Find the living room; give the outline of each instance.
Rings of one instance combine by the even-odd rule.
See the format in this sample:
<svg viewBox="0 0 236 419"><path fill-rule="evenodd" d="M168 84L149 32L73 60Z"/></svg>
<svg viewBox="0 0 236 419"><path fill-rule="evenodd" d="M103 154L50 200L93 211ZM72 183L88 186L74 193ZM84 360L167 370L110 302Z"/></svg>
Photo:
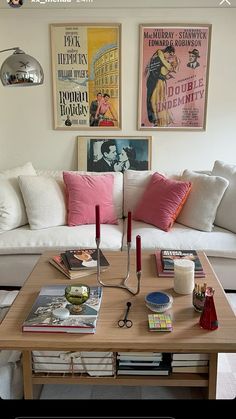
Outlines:
<svg viewBox="0 0 236 419"><path fill-rule="evenodd" d="M211 171L217 159L235 165L236 144L235 139L235 127L236 111L234 70L236 62L234 53L236 5L234 0L229 3L212 0L165 1L147 0L126 1L96 0L92 2L31 2L25 0L20 8L11 8L6 0L1 0L0 28L1 50L17 46L40 62L44 73L44 84L31 89L19 89L0 86L1 94L1 131L0 142L1 146L0 163L1 171L24 165L30 161L36 170L65 171L78 170L78 138L90 135L101 136L152 136L151 147L150 167L153 171L166 172L177 172L185 169ZM120 129L116 131L94 127L86 130L55 129L53 102L54 98L53 85L53 74L51 60L50 25L59 23L110 24L121 24L121 42ZM139 77L140 69L139 56L140 50L139 25L160 24L165 25L211 25L212 34L209 38L208 65L204 115L205 123L203 129L160 129L156 127L146 130L139 126L138 109L140 88ZM1 64L11 52L0 53Z"/></svg>

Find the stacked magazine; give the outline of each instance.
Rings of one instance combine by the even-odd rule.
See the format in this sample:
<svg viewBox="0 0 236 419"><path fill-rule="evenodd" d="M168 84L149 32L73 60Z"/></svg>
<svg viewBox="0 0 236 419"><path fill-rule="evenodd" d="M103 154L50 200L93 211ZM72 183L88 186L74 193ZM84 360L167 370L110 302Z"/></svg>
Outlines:
<svg viewBox="0 0 236 419"><path fill-rule="evenodd" d="M82 310L77 314L73 313L71 304L65 299L65 289L66 285L50 285L42 288L34 303L32 308L22 326L22 330L25 332L52 332L75 333L95 333L98 316L102 298L102 286L96 286L90 287L90 295L87 301L81 305ZM67 318L62 319L55 316L55 310L60 308L69 310L69 314Z"/></svg>
<svg viewBox="0 0 236 419"><path fill-rule="evenodd" d="M201 262L196 250L166 250L157 250L155 253L156 266L157 270L157 275L160 277L174 277L174 260L182 258L187 259L194 261L195 265L195 271L194 275L196 278L201 277L205 277L205 273L202 266Z"/></svg>
<svg viewBox="0 0 236 419"><path fill-rule="evenodd" d="M149 352L118 352L117 358L118 362L117 371L117 375L169 375L171 367L170 364L171 361L170 354L165 353Z"/></svg>
<svg viewBox="0 0 236 419"><path fill-rule="evenodd" d="M97 249L78 249L76 250L68 250L58 255L55 255L51 258L49 260L50 263L59 270L70 279L75 279L89 275L97 272ZM105 257L102 251L100 249L100 263L101 271L105 270L109 267L109 263Z"/></svg>

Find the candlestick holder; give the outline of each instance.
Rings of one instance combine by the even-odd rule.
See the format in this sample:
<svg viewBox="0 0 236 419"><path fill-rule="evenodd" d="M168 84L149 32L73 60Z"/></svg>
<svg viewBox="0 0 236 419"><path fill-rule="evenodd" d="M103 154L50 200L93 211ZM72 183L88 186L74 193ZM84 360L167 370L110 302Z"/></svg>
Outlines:
<svg viewBox="0 0 236 419"><path fill-rule="evenodd" d="M127 270L125 278L122 279L120 284L106 284L101 280L100 273L101 272L100 265L100 238L96 238L97 252L97 279L98 283L105 287L120 288L125 290L129 292L133 295L137 295L140 291L141 270L136 273L137 277L137 285L136 290L129 287L127 283L130 276L130 256L131 242L127 242Z"/></svg>

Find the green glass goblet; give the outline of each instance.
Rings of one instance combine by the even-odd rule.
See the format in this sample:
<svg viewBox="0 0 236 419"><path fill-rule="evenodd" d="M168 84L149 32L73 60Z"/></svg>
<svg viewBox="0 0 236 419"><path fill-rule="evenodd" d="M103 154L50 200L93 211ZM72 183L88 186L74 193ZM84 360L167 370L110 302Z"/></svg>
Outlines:
<svg viewBox="0 0 236 419"><path fill-rule="evenodd" d="M70 310L72 314L79 314L82 310L82 309L81 305L85 303L88 299L90 295L90 287L84 284L75 284L73 285L68 285L65 289L65 297L67 300L72 306Z"/></svg>

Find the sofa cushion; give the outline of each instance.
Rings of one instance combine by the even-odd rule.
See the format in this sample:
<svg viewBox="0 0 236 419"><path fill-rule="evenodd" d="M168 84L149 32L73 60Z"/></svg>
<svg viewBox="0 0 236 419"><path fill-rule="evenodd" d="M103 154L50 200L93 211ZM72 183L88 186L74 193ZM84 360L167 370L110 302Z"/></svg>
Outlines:
<svg viewBox="0 0 236 419"><path fill-rule="evenodd" d="M116 213L118 218L123 218L123 173L117 172L116 172L109 173L114 177L113 196L113 201ZM63 180L63 171L55 170L37 170L37 174L40 175L47 176ZM99 175L107 174L107 172L97 172L75 171L69 171L69 173L76 174L84 175L101 176Z"/></svg>
<svg viewBox="0 0 236 419"><path fill-rule="evenodd" d="M229 230L236 233L236 219L235 215L236 211L236 165L226 163L222 161L215 161L214 166L212 171L212 175L221 176L228 180L229 184L218 207L215 220L215 224L221 227Z"/></svg>
<svg viewBox="0 0 236 419"><path fill-rule="evenodd" d="M146 189L136 207L133 214L133 219L143 221L153 225L165 231L170 230L184 203L191 189L191 182L185 182L169 179L158 173L154 173L151 178L146 188Z"/></svg>
<svg viewBox="0 0 236 419"><path fill-rule="evenodd" d="M26 212L22 196L18 182L18 176L23 175L37 175L31 163L29 162L23 166L8 170L0 172L0 232L13 229L28 223L27 215Z"/></svg>
<svg viewBox="0 0 236 419"><path fill-rule="evenodd" d="M172 228L169 232L166 232L146 223L139 221L132 221L132 248L134 249L136 245L135 240L136 235L140 234L142 241L142 248L146 250L151 250L153 254L155 249L174 249L178 250L185 249L189 250L193 249L200 250L204 250L207 256L226 258L236 258L236 235L229 231L216 226L214 226L211 232L199 231L175 222ZM126 248L126 237L123 243L123 247ZM127 225L127 221L124 227L126 232Z"/></svg>
<svg viewBox="0 0 236 419"><path fill-rule="evenodd" d="M73 174L69 172L64 172L63 176L67 192L67 207L68 215L67 224L70 226L89 224L95 224L95 206L100 204L100 222L103 224L117 224L117 219L113 202L113 192L114 178L112 174L108 174L97 176Z"/></svg>
<svg viewBox="0 0 236 419"><path fill-rule="evenodd" d="M155 171L144 171L126 170L124 173L124 216L127 217L129 211L133 212L145 190L154 172ZM182 176L182 172L178 173L170 172L162 172L161 174L171 179L181 180L180 179L181 174Z"/></svg>
<svg viewBox="0 0 236 419"><path fill-rule="evenodd" d="M213 226L218 206L229 183L227 180L222 177L216 176L210 176L203 174L201 174L187 170L185 170L182 176L182 180L187 181L191 181L192 185L192 189L184 206L177 219L177 222L198 230L207 231L211 231Z"/></svg>
<svg viewBox="0 0 236 419"><path fill-rule="evenodd" d="M31 229L38 229L51 227L66 224L66 213L65 192L64 181L44 176L19 176L19 184L23 197L29 222Z"/></svg>
<svg viewBox="0 0 236 419"><path fill-rule="evenodd" d="M49 250L67 250L70 248L96 248L95 237L95 225L88 224L86 225L76 226L72 228L68 226L58 226L45 229L33 230L27 225L18 228L14 230L8 231L0 235L0 254L4 255L15 254L39 254ZM123 220L118 220L118 224L101 224L101 243L100 245L103 250L120 250L122 245L123 227Z"/></svg>

